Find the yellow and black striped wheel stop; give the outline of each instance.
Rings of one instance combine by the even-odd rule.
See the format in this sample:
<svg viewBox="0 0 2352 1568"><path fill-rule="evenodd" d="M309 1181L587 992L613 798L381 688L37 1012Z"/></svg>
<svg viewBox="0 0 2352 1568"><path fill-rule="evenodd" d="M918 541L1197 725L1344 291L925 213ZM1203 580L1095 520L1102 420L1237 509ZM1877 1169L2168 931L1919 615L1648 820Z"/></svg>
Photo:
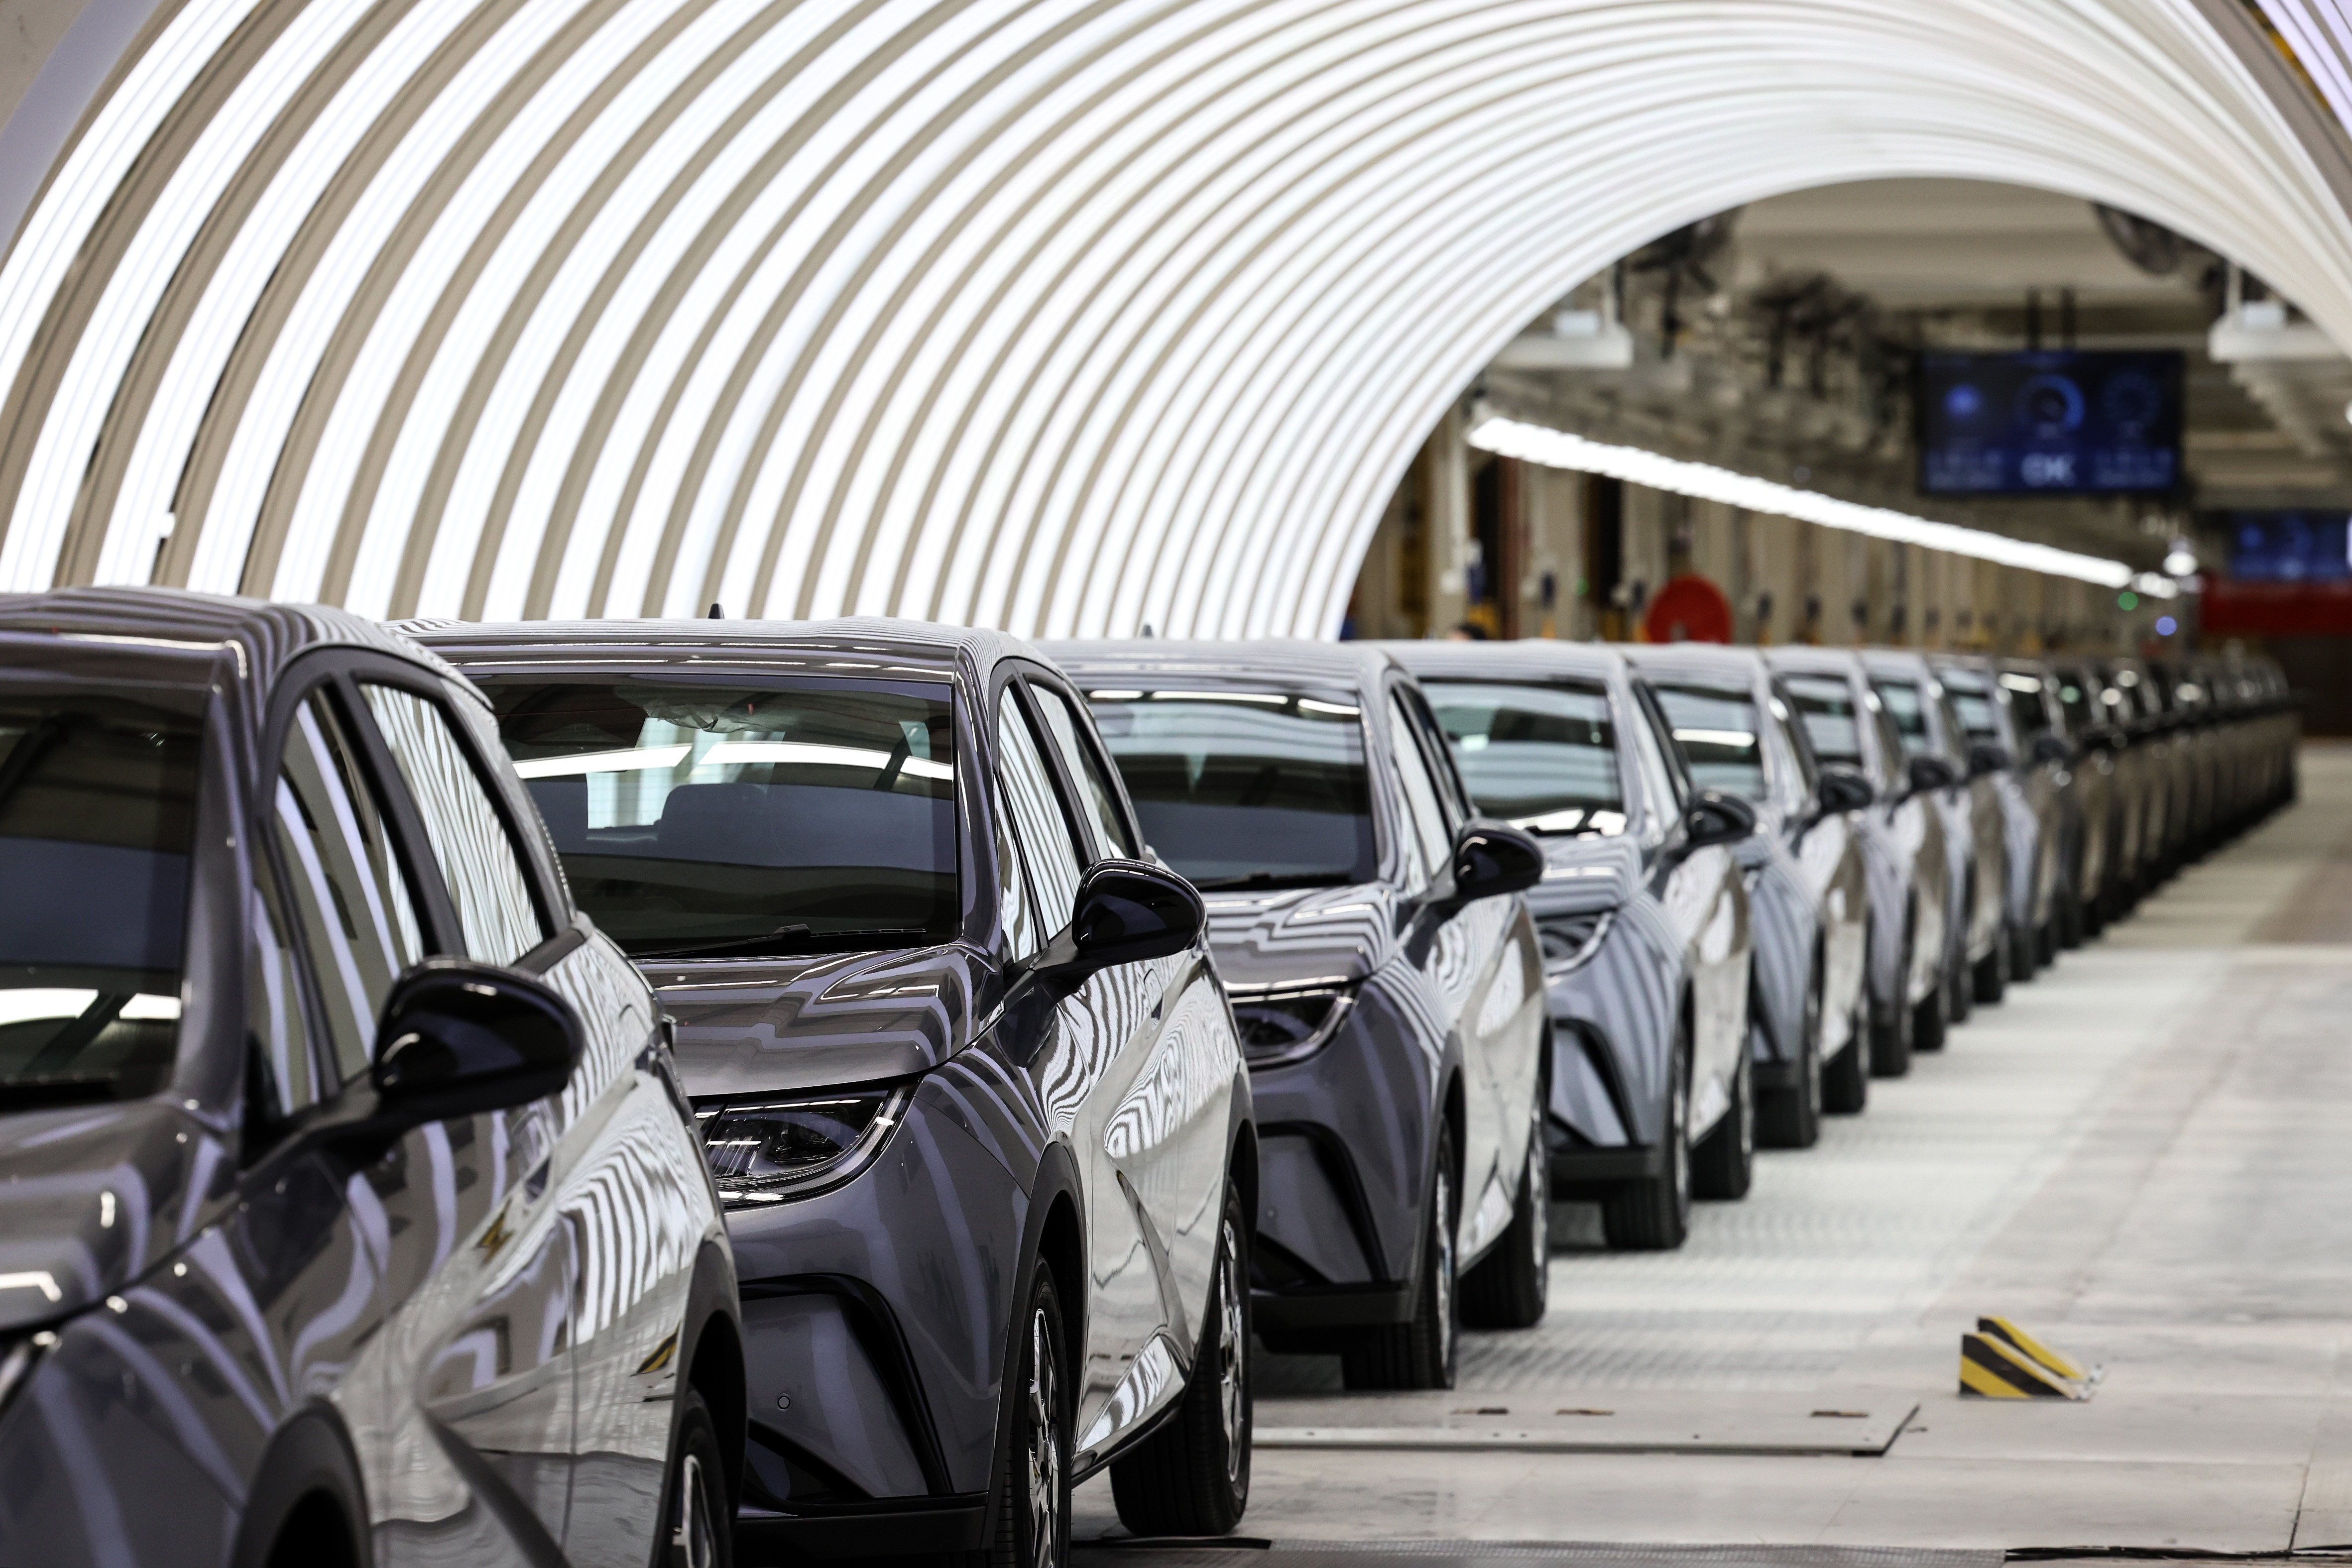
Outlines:
<svg viewBox="0 0 2352 1568"><path fill-rule="evenodd" d="M2002 1341L2056 1375L2078 1384L2089 1384L2098 1380L2101 1370L2087 1367L2031 1335L2009 1320L1996 1316L1979 1317L1977 1327L1979 1332Z"/></svg>
<svg viewBox="0 0 2352 1568"><path fill-rule="evenodd" d="M2089 1398L2087 1388L2052 1371L2000 1338L1979 1332L1962 1335L1959 1371L1960 1394L1964 1396L2014 1399L2052 1398L2079 1401Z"/></svg>

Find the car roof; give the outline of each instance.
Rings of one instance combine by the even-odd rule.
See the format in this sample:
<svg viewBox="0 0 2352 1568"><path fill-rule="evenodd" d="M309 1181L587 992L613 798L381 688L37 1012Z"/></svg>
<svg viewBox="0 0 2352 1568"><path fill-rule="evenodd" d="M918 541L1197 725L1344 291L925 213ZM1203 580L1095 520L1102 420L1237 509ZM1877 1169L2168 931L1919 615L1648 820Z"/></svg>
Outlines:
<svg viewBox="0 0 2352 1568"><path fill-rule="evenodd" d="M1525 680L1532 676L1562 675L1603 679L1625 674L1627 665L1620 651L1609 644L1535 638L1504 642L1392 641L1373 643L1417 675Z"/></svg>
<svg viewBox="0 0 2352 1568"><path fill-rule="evenodd" d="M1045 653L1070 673L1092 677L1115 673L1126 677L1176 675L1187 678L1266 682L1281 685L1336 687L1360 692L1372 690L1396 664L1379 645L1361 642L1331 643L1296 639L1231 641L1135 638L1131 639L1048 641L1042 644Z"/></svg>
<svg viewBox="0 0 2352 1568"><path fill-rule="evenodd" d="M160 653L214 643L233 653L240 672L266 692L293 657L318 646L339 645L368 648L426 664L455 678L457 673L417 643L380 622L331 607L285 603L163 587L76 587L35 593L0 594L0 633L77 635L120 641L127 653L145 643Z"/></svg>
<svg viewBox="0 0 2352 1568"><path fill-rule="evenodd" d="M1749 683L1767 669L1759 651L1753 647L1695 643L1638 645L1626 650L1629 661L1634 669L1646 674L1675 674L1726 678Z"/></svg>
<svg viewBox="0 0 2352 1568"><path fill-rule="evenodd" d="M856 617L813 621L624 619L490 623L423 620L400 622L400 629L460 664L478 667L502 662L594 664L599 656L621 653L674 658L681 664L704 663L723 653L729 664L765 664L780 670L854 666L863 673L985 680L998 661L1017 658L1045 662L1035 645L1001 632L892 618ZM866 659L842 655L877 655L891 661L878 670Z"/></svg>

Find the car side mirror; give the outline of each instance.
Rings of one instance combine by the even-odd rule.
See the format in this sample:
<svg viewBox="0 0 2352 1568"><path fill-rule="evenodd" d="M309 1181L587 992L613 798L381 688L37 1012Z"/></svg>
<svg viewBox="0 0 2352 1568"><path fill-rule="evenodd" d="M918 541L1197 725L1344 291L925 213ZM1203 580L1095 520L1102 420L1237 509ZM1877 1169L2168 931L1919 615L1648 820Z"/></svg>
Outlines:
<svg viewBox="0 0 2352 1568"><path fill-rule="evenodd" d="M2032 747L2032 755L2037 763L2063 763L2072 760L2074 750L2066 738L2052 731L2044 731L2035 737Z"/></svg>
<svg viewBox="0 0 2352 1568"><path fill-rule="evenodd" d="M1825 813L1840 814L1868 810L1875 801L1875 791L1866 777L1849 768L1832 766L1824 768L1820 776L1816 791L1818 803Z"/></svg>
<svg viewBox="0 0 2352 1568"><path fill-rule="evenodd" d="M1951 786L1958 781L1958 772L1946 758L1930 755L1921 755L1909 758L1906 768L1907 780L1912 793L1930 793Z"/></svg>
<svg viewBox="0 0 2352 1568"><path fill-rule="evenodd" d="M1693 797L1685 813L1685 847L1691 850L1740 841L1753 835L1759 821L1752 804L1738 796L1712 789L1700 790Z"/></svg>
<svg viewBox="0 0 2352 1568"><path fill-rule="evenodd" d="M1977 741L1969 746L1968 755L1970 778L1979 777L2006 769L2011 765L2011 756L2006 748L1991 742Z"/></svg>
<svg viewBox="0 0 2352 1568"><path fill-rule="evenodd" d="M1075 984L1102 968L1173 955L1193 946L1205 925L1205 911L1199 894L1188 881L1170 870L1140 862L1108 858L1088 868L1080 881L1069 925L1045 946L1028 967L1034 975L1064 985Z"/></svg>
<svg viewBox="0 0 2352 1568"><path fill-rule="evenodd" d="M541 981L515 971L454 958L432 958L405 970L394 982L381 1018L372 1082L376 1092L378 1120L411 1125L524 1105L562 1091L585 1049L585 1030L565 998Z"/></svg>
<svg viewBox="0 0 2352 1568"><path fill-rule="evenodd" d="M1528 890L1541 881L1547 862L1540 845L1528 832L1497 822L1475 821L1466 823L1457 836L1453 852L1454 898L1462 904Z"/></svg>

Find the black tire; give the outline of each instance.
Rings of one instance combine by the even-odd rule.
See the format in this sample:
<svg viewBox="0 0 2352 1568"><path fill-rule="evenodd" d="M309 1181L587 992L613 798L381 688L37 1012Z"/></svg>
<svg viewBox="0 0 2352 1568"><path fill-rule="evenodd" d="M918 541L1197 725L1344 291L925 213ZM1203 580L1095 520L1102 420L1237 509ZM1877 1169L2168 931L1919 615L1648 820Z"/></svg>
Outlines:
<svg viewBox="0 0 2352 1568"><path fill-rule="evenodd" d="M2041 966L2038 936L2036 929L2014 926L2010 932L2011 956L2010 977L2011 984L2029 984L2037 975Z"/></svg>
<svg viewBox="0 0 2352 1568"><path fill-rule="evenodd" d="M689 1386L680 1391L677 1432L665 1484L657 1552L660 1568L731 1568L734 1511L716 1423L699 1392Z"/></svg>
<svg viewBox="0 0 2352 1568"><path fill-rule="evenodd" d="M1857 1000L1849 1031L1849 1043L1824 1065L1822 1075L1822 1103L1824 1110L1834 1114L1854 1114L1863 1112L1867 1106L1872 1050L1866 981L1864 997Z"/></svg>
<svg viewBox="0 0 2352 1568"><path fill-rule="evenodd" d="M1970 981L1972 1002L1983 1005L1997 1005L2002 1001L2011 977L2011 938L2005 924L1990 951L1971 967Z"/></svg>
<svg viewBox="0 0 2352 1568"><path fill-rule="evenodd" d="M1733 1079L1731 1105L1693 1154L1693 1190L1698 1197L1721 1200L1738 1200L1748 1195L1752 1182L1755 1139L1755 1101L1752 1060L1744 1050Z"/></svg>
<svg viewBox="0 0 2352 1568"><path fill-rule="evenodd" d="M2037 969L2046 969L2055 965L2060 948L2060 916L2053 912L2053 917L2037 928L2035 939L2035 954Z"/></svg>
<svg viewBox="0 0 2352 1568"><path fill-rule="evenodd" d="M1052 1271L1041 1259L1033 1264L1032 1284L1022 1313L1018 1353L1005 1391L1011 1407L1007 1444L1001 1459L992 1534L980 1551L961 1557L961 1568L1065 1568L1069 1557L1071 1410L1063 1380L1067 1364L1064 1323Z"/></svg>
<svg viewBox="0 0 2352 1568"><path fill-rule="evenodd" d="M1660 1173L1622 1184L1609 1190L1601 1203L1603 1238L1612 1249L1630 1250L1665 1250L1679 1248L1686 1239L1693 1190L1689 1139L1689 1029L1686 1016L1669 1051L1665 1113L1662 1119Z"/></svg>
<svg viewBox="0 0 2352 1568"><path fill-rule="evenodd" d="M1941 1051L1947 1042L1948 1029L1945 1007L1951 988L1939 981L1936 988L1913 1008L1912 1050L1915 1053Z"/></svg>
<svg viewBox="0 0 2352 1568"><path fill-rule="evenodd" d="M1413 1316L1409 1322L1355 1330L1342 1352L1342 1380L1350 1390L1444 1390L1454 1387L1458 1351L1459 1311L1456 1271L1458 1199L1452 1129L1440 1120L1419 1280L1415 1282Z"/></svg>
<svg viewBox="0 0 2352 1568"><path fill-rule="evenodd" d="M2088 934L2085 902L2078 893L2079 881L2071 883L2060 896L2054 916L2056 925L2055 939L2059 950L2074 950L2082 946Z"/></svg>
<svg viewBox="0 0 2352 1568"><path fill-rule="evenodd" d="M1521 1183L1509 1227L1489 1252L1461 1280L1460 1319L1465 1326L1491 1329L1525 1329L1541 1321L1547 1309L1550 1249L1549 1228L1550 1160L1545 1128L1546 1092L1538 1078Z"/></svg>
<svg viewBox="0 0 2352 1568"><path fill-rule="evenodd" d="M1823 1062L1821 1052L1822 999L1825 978L1822 955L1817 951L1812 963L1801 1021L1796 1083L1760 1093L1756 1112L1757 1142L1768 1147L1807 1148L1818 1142L1823 1103Z"/></svg>
<svg viewBox="0 0 2352 1568"><path fill-rule="evenodd" d="M1919 1013L1923 1007L1931 1010L1937 1005L1932 996L1927 1003L1915 1006L1907 1000L1916 955L1916 919L1907 915L1895 991L1895 999L1885 1017L1874 1019L1869 1045L1868 1071L1873 1077L1903 1077L1910 1071Z"/></svg>
<svg viewBox="0 0 2352 1568"><path fill-rule="evenodd" d="M1204 1309L1202 1340L1181 1409L1167 1422L1111 1466L1112 1489L1118 1518L1138 1536L1213 1536L1226 1534L1238 1524L1248 1504L1253 1416L1249 1358L1250 1314L1248 1232L1239 1192L1228 1183L1217 1257Z"/></svg>

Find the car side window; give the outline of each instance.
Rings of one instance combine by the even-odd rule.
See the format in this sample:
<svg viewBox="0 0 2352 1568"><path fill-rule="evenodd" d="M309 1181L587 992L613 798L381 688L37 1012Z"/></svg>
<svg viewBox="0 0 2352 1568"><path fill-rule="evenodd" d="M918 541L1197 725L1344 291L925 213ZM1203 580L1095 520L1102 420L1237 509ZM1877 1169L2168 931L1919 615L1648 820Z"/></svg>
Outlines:
<svg viewBox="0 0 2352 1568"><path fill-rule="evenodd" d="M1769 706L1785 752L1793 759L1796 776L1804 796L1810 798L1819 786L1820 764L1811 744L1811 738L1796 717L1796 708L1786 689L1775 681L1769 697Z"/></svg>
<svg viewBox="0 0 2352 1568"><path fill-rule="evenodd" d="M349 734L322 691L309 697L298 711L287 739L274 803L273 830L290 886L287 916L310 956L332 1068L345 1081L363 1071L372 1059L376 1022L395 977L425 956L425 945L409 886L381 803L367 784ZM293 1087L280 1082L281 1099Z"/></svg>
<svg viewBox="0 0 2352 1568"><path fill-rule="evenodd" d="M1118 796L1095 747L1087 743L1070 699L1059 690L1033 682L1029 687L1066 765L1088 808L1099 848L1104 855L1135 859L1140 853L1118 803Z"/></svg>
<svg viewBox="0 0 2352 1568"><path fill-rule="evenodd" d="M1637 688L1636 706L1641 719L1632 727L1637 765L1642 777L1645 820L1643 836L1654 840L1669 833L1678 817L1682 795L1678 779L1666 758L1665 743L1661 737L1662 716Z"/></svg>
<svg viewBox="0 0 2352 1568"><path fill-rule="evenodd" d="M444 708L412 691L364 681L362 689L418 810L458 918L467 956L491 964L512 964L549 937L533 898L521 854Z"/></svg>
<svg viewBox="0 0 2352 1568"><path fill-rule="evenodd" d="M1443 729L1421 691L1405 691L1406 709L1440 794L1449 826L1448 852L1450 856L1452 833L1476 814Z"/></svg>
<svg viewBox="0 0 2352 1568"><path fill-rule="evenodd" d="M262 875L250 894L245 1001L247 1050L258 1065L269 1113L286 1117L333 1093L334 1084L315 1053L307 1015L299 962L289 935L291 927L268 875Z"/></svg>
<svg viewBox="0 0 2352 1568"><path fill-rule="evenodd" d="M1422 743L1400 693L1391 691L1389 701L1391 744L1402 789L1405 810L1406 890L1416 893L1450 862L1452 843L1440 795L1424 754Z"/></svg>
<svg viewBox="0 0 2352 1568"><path fill-rule="evenodd" d="M999 700L997 802L1001 844L1007 831L1029 875L1030 915L1035 928L1027 935L1025 949L1017 942L1013 956L1025 956L1049 934L1060 930L1070 919L1084 863L1042 747L1011 684Z"/></svg>

